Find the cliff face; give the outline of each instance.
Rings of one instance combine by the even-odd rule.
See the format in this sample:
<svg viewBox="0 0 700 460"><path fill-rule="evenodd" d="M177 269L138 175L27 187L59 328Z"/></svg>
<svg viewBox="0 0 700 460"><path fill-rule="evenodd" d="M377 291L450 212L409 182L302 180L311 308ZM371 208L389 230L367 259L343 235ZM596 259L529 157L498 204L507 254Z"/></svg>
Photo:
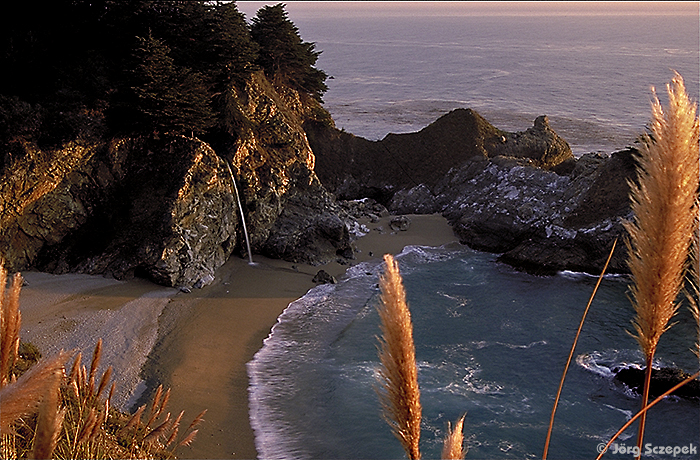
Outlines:
<svg viewBox="0 0 700 460"><path fill-rule="evenodd" d="M243 129L236 146L228 152L241 183L242 195L251 233L250 237L253 251L273 257L298 262L317 264L331 260L338 256L352 256L347 228L340 216L342 212L315 173L315 156L310 147L303 126L304 121L312 119L317 123L327 123L330 118L325 111L312 101L302 101L297 92L286 89L275 89L260 72L252 76L244 94L236 96L242 101L241 110L249 124ZM329 117L322 121L314 119L318 114Z"/></svg>
<svg viewBox="0 0 700 460"><path fill-rule="evenodd" d="M253 252L291 261L315 264L353 257L350 231L357 223L335 199L374 198L395 214L440 212L448 219L462 242L477 249L501 253L501 260L529 269L599 271L614 239L624 235L622 221L630 217L627 180L635 175L632 151L618 152L609 157L591 154L575 160L567 143L550 129L546 117L538 117L527 131L512 133L501 131L470 109L456 109L417 133L390 135L375 143L338 130L323 107L285 87L274 87L261 72L253 73L243 88L231 88L230 98L239 116L236 137L218 151L199 139L180 136L111 139L91 145L69 145L59 150L42 152L29 148L30 154L5 170L0 187L0 256L11 270L37 269L59 273L74 271L123 277L142 276L167 286L200 287L213 281L215 271L235 252L243 256L247 250L242 233L241 211L245 217ZM626 271L624 245L618 245L610 270ZM234 177L243 207L238 209Z"/></svg>
<svg viewBox="0 0 700 460"><path fill-rule="evenodd" d="M330 195L324 190L313 171L314 157L301 126L303 120L320 108L303 104L295 91L281 92L272 87L260 72L252 75L245 90L236 94L242 116L240 132L235 145L227 152L216 152L206 143L198 139L179 136L163 136L159 139L115 139L89 146L73 145L51 152L33 151L31 155L7 169L0 185L0 255L12 271L31 267L58 273L70 271L107 274L115 277L142 276L168 286L200 287L212 282L215 270L236 250L245 252L234 186L227 162L233 166L254 251L295 261L320 263L342 255L351 256L348 232Z"/></svg>
<svg viewBox="0 0 700 460"><path fill-rule="evenodd" d="M208 145L194 139L178 137L159 141L116 140L110 143L86 147L74 146L58 151L45 153L44 162L28 163L4 178L1 195L4 199L0 251L13 271L32 267L57 273L72 271L107 274L120 278L137 274L169 286L203 284L212 281L214 270L226 260L232 251L238 223L231 180L223 162Z"/></svg>

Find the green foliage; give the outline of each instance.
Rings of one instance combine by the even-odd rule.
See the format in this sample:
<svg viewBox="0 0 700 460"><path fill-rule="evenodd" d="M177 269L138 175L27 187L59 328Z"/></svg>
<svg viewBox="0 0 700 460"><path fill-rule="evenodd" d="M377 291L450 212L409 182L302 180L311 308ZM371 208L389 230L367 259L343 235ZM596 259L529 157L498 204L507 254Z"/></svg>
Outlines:
<svg viewBox="0 0 700 460"><path fill-rule="evenodd" d="M311 95L320 101L323 94L328 89L325 83L327 76L324 72L314 67L320 53L314 49L316 44L302 41L297 28L288 18L283 4L261 8L254 19L251 28L251 35L260 47L257 63L262 67L268 77L289 85L295 89Z"/></svg>
<svg viewBox="0 0 700 460"><path fill-rule="evenodd" d="M272 73L266 64L262 67L279 82L320 99L325 90L326 74L313 67L319 54L313 44L301 41L296 28L286 17L283 6L262 9L253 25L249 26L234 2L208 1L135 0L127 2L116 0L53 0L38 7L32 2L10 2L0 17L0 67L5 71L0 89L0 168L22 154L24 142L37 143L40 148L52 148L73 140L93 140L107 133L127 134L134 132L195 133L216 138L235 139L242 123L237 97L251 73L268 60L257 55L262 48L273 55L283 53Z"/></svg>
<svg viewBox="0 0 700 460"><path fill-rule="evenodd" d="M136 86L133 87L137 102L136 106L142 126L149 130L182 134L191 130L198 133L203 132L212 125L213 115L209 105L209 98L202 78L200 74L187 68L176 65L170 55L170 49L161 41L150 36L141 40L141 46L137 51L137 59L138 65L135 71Z"/></svg>

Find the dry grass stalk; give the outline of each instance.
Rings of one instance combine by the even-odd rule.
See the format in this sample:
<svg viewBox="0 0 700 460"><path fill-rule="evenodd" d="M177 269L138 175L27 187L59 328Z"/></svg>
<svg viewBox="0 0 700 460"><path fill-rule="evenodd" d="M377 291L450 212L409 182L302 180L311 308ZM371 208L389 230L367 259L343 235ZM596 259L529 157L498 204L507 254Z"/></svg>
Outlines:
<svg viewBox="0 0 700 460"><path fill-rule="evenodd" d="M184 412L172 420L169 412L162 421L158 421L169 400L170 389L164 393L161 385L151 405L150 421L145 426L141 424L141 417L147 406L142 406L131 418L109 409L115 386L113 382L106 400L101 397L110 381L113 371L111 365L99 379L97 374L102 352L102 340L97 342L88 371L81 363L82 355L78 353L72 365L70 375L66 378L63 365L70 357L63 351L53 358L39 361L15 381L11 371L17 356L20 326L19 295L22 284L21 275L15 275L8 291L6 270L0 264L0 315L2 336L0 340L0 367L2 371L0 389L0 458L16 458L31 455L35 458L166 458L175 458L175 450L164 450L169 445L175 442ZM196 430L189 433L175 448L190 444L196 435ZM204 411L190 424L190 430L202 421ZM28 416L36 412L40 408L35 424ZM149 429L152 423L158 423L157 428ZM166 444L161 443L160 439L168 439Z"/></svg>
<svg viewBox="0 0 700 460"><path fill-rule="evenodd" d="M463 447L464 442L463 431L463 425L466 414L465 414L456 422L453 430L448 422L447 434L444 440L443 448L441 458L444 460L460 460L464 459L466 455L466 451Z"/></svg>
<svg viewBox="0 0 700 460"><path fill-rule="evenodd" d="M198 430L194 430L188 434L178 445L179 446L189 446L195 439L198 432Z"/></svg>
<svg viewBox="0 0 700 460"><path fill-rule="evenodd" d="M688 289L686 294L692 314L696 321L697 327L697 333L696 342L691 350L700 360L700 215L696 215L695 229L695 233L691 247L690 265L687 278L688 282ZM700 208L699 204L696 200L696 208Z"/></svg>
<svg viewBox="0 0 700 460"><path fill-rule="evenodd" d="M19 344L19 334L21 323L21 314L19 310L19 296L23 281L22 277L19 273L15 274L10 285L9 289L7 289L7 273L1 262L0 265L0 373L0 388L12 381L12 367L17 359Z"/></svg>
<svg viewBox="0 0 700 460"><path fill-rule="evenodd" d="M606 272L616 247L617 239L615 239L605 264L598 278L597 282L585 308L566 363L564 368L551 413L543 454L543 460L547 460L554 420L566 376L574 355L575 351L586 317Z"/></svg>
<svg viewBox="0 0 700 460"><path fill-rule="evenodd" d="M418 385L412 322L406 299L405 291L397 262L392 256L387 254L384 258L386 269L384 275L380 277L381 303L378 309L380 318L382 336L379 340L379 355L381 366L379 372L382 383L379 393L385 419L402 445L409 459L420 459L419 447L421 415L420 393Z"/></svg>
<svg viewBox="0 0 700 460"><path fill-rule="evenodd" d="M58 441L66 411L60 407L60 387L63 371L62 365L59 372L57 368L46 382L48 386L45 397L40 407L33 446L32 455L33 459L47 459L51 458Z"/></svg>
<svg viewBox="0 0 700 460"><path fill-rule="evenodd" d="M47 389L51 387L54 374L63 372L63 364L67 358L66 353L61 353L49 359L45 359L34 365L18 379L14 382L0 389L0 431L4 434L10 432L12 424L18 419L35 411L46 394Z"/></svg>
<svg viewBox="0 0 700 460"><path fill-rule="evenodd" d="M669 323L678 308L677 298L683 283L697 212L696 204L698 188L699 166L698 143L698 120L696 116L696 105L692 104L686 93L682 77L676 73L671 83L667 87L669 103L665 112L656 96L652 104L652 122L650 128L651 133L638 159L638 184L630 183L630 196L635 219L625 226L630 236L628 243L629 253L629 266L633 277L632 298L636 314L634 322L635 336L646 358L647 372L642 402L643 406L647 403L653 358L661 335L670 327ZM640 419L637 443L641 453L646 413Z"/></svg>

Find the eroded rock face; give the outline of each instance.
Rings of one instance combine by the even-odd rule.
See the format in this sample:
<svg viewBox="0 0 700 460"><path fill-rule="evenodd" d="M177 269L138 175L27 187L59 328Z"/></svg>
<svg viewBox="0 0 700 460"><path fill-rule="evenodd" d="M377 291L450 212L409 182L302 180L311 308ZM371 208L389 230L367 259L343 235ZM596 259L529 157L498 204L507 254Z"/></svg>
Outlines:
<svg viewBox="0 0 700 460"><path fill-rule="evenodd" d="M620 239L609 267L609 272L627 272L625 247L620 238L625 234L623 221L632 217L629 204L627 180L635 177L635 163L632 150L624 150L611 155L587 154L577 161L570 175L564 175L502 157L472 161L450 171L432 191L434 212L441 212L449 221L462 242L475 249L502 254L500 260L530 271L545 273L568 269L595 273L601 270L616 238ZM418 187L394 196L401 198L400 206L403 212L413 212L425 208L427 193L423 188Z"/></svg>
<svg viewBox="0 0 700 460"><path fill-rule="evenodd" d="M235 244L238 221L231 181L224 163L207 144L195 139L177 137L154 141L119 140L99 148L74 150L83 154L70 170L64 171L55 188L46 190L34 202L10 218L3 234L4 255L17 271L31 266L56 273L74 271L95 274L108 274L117 278L140 275L167 286L206 284L212 282L215 270L229 257ZM43 179L37 181L40 188Z"/></svg>
<svg viewBox="0 0 700 460"><path fill-rule="evenodd" d="M627 150L608 155L588 154L579 159L574 158L568 143L551 129L546 116L537 117L532 127L522 132L510 133L497 129L471 109L457 109L445 115L418 133L391 135L380 141L372 142L335 130L307 124L310 141L317 156L317 174L330 190L345 199L374 198L395 214L441 213L448 219L462 242L476 249L502 254L501 260L527 270L547 273L565 269L600 273L614 241L624 235L623 220L631 218L627 181L635 177L633 150ZM609 268L613 272L626 272L626 250L620 239Z"/></svg>
<svg viewBox="0 0 700 460"><path fill-rule="evenodd" d="M226 261L235 249L245 251L233 179L237 182L254 252L294 261L316 264L342 257L352 257L346 213L325 190L314 173L315 158L302 128L302 121L310 118L332 124L327 112L312 101L303 101L297 92L272 86L261 72L255 72L244 89L231 88L240 113L240 124L227 151L216 152L200 139L163 135L158 139L117 139L90 146L69 146L53 152L32 152L29 160L7 171L0 185L0 254L12 271L32 267L57 273L74 271L118 277L143 276L161 284L186 288L201 287L214 281L214 271Z"/></svg>
<svg viewBox="0 0 700 460"><path fill-rule="evenodd" d="M234 169L240 181L240 187L253 250L266 256L315 265L333 260L338 257L352 257L349 233L342 218L345 214L321 183L314 172L315 158L302 126L305 119L313 116L314 104L310 101L302 102L298 93L288 89L274 88L260 72L253 74L244 94L237 98L243 102L241 110L250 123L241 132L239 140L230 153Z"/></svg>
<svg viewBox="0 0 700 460"><path fill-rule="evenodd" d="M370 141L311 122L305 124L310 143L316 156L316 172L322 183L339 198L351 200L369 197L388 205L397 193L404 193L422 185L431 191L451 169L461 167L466 163L499 157L521 164L528 164L550 169L574 158L568 143L550 128L546 116L537 117L533 127L523 132L511 133L497 129L472 109L456 109L440 118L419 132L402 134L390 134L380 141ZM393 210L402 212L399 196ZM427 201L423 206L426 212L431 209Z"/></svg>

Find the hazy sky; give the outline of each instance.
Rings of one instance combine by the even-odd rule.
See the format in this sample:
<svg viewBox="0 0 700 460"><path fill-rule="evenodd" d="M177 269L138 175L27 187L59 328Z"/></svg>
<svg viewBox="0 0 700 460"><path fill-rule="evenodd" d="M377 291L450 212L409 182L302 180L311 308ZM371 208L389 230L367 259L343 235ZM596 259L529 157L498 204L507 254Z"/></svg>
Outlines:
<svg viewBox="0 0 700 460"><path fill-rule="evenodd" d="M342 2L300 1L251 2L238 0L237 7L248 19L252 18L260 7L284 2L291 19L307 17L340 16L444 16L467 15L576 15L661 14L686 14L699 16L699 2L598 2L593 1L575 2L451 2L384 2L364 1Z"/></svg>

